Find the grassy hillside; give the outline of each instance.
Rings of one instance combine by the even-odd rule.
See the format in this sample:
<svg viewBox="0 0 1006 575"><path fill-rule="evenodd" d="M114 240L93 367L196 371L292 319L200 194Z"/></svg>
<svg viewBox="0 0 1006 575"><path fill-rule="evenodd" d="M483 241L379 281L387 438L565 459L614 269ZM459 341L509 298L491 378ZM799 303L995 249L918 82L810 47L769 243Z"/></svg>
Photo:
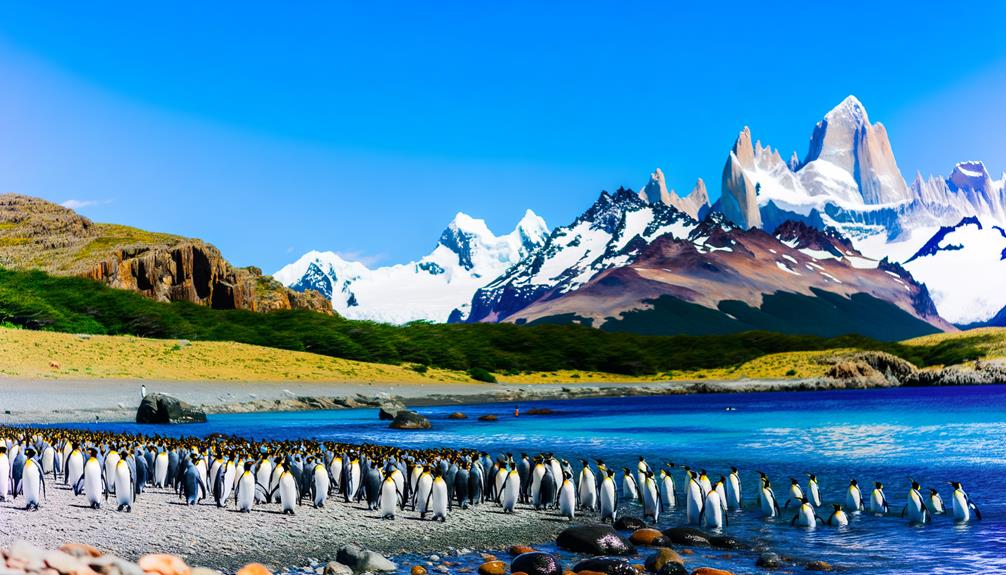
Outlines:
<svg viewBox="0 0 1006 575"><path fill-rule="evenodd" d="M515 376L521 372L571 370L640 375L703 369L730 368L769 354L847 348L885 350L905 358L919 366L955 363L983 355L976 342L963 338L912 345L879 342L859 335L830 338L754 332L714 336L647 336L624 333L611 333L580 326L541 325L532 327L507 324L446 325L421 323L398 326L356 321L297 310L260 314L239 310L217 310L181 302L158 303L131 292L111 289L91 280L50 276L39 271L25 272L0 270L0 323L34 329L81 334L131 335L155 338L237 342L367 362L394 364L410 363L461 371L478 366L495 373Z"/></svg>
<svg viewBox="0 0 1006 575"><path fill-rule="evenodd" d="M89 378L112 379L122 378L161 381L185 380L194 381L291 381L428 383L433 382L472 382L464 373L430 369L421 374L410 367L367 363L312 354L230 342L197 342L118 336L85 335L0 328L0 375L34 378Z"/></svg>

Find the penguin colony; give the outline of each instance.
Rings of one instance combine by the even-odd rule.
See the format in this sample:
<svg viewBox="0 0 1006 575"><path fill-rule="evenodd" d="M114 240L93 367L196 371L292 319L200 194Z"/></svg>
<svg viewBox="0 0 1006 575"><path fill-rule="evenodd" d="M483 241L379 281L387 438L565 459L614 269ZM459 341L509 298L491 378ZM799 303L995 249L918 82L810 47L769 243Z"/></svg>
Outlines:
<svg viewBox="0 0 1006 575"><path fill-rule="evenodd" d="M130 512L147 487L171 488L191 506L206 500L247 513L259 505L278 505L284 514L293 514L304 505L319 508L333 501L361 503L384 519L394 519L406 512L436 521L446 521L453 510L480 504L496 504L505 513L515 513L518 502L571 519L581 512L597 513L602 522L613 521L627 501L640 505L645 517L656 522L662 512L684 505L687 522L716 530L728 526L729 512L757 509L763 516L787 519L792 508L791 526L848 526L850 513L898 514L914 524L931 522L935 515L951 514L957 523L981 519L981 512L959 482L949 482L952 489L949 509L936 489L924 490L918 482L909 479L903 507L892 508L879 481L867 495L855 479L850 481L842 503L823 504L816 475L808 473L804 484L792 477L782 505L768 476L760 471L755 501L743 499L741 476L736 467L713 483L706 471L667 463L656 472L642 456L634 470L609 468L599 459L594 466L582 459L577 473L569 462L546 452L535 456L503 454L493 460L488 453L455 449L401 449L384 446L305 441L262 442L233 437L171 438L74 430L0 427L0 442L0 501L22 498L26 510L36 510L44 501L47 480L66 484L94 510L110 503L120 512Z"/></svg>

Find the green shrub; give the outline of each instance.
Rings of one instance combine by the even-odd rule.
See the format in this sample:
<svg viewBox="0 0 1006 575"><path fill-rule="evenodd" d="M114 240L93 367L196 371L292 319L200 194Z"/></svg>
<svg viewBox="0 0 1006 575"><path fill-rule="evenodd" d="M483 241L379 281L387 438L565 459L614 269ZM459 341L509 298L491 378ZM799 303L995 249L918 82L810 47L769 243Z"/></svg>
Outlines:
<svg viewBox="0 0 1006 575"><path fill-rule="evenodd" d="M415 364L410 368L415 372L420 374L424 374L428 372L429 367L424 364Z"/></svg>
<svg viewBox="0 0 1006 575"><path fill-rule="evenodd" d="M785 376L790 377L798 375L796 370L791 368L785 372Z"/></svg>
<svg viewBox="0 0 1006 575"><path fill-rule="evenodd" d="M477 381L489 383L496 383L497 381L496 377L491 373L483 368L474 367L467 370L468 376Z"/></svg>

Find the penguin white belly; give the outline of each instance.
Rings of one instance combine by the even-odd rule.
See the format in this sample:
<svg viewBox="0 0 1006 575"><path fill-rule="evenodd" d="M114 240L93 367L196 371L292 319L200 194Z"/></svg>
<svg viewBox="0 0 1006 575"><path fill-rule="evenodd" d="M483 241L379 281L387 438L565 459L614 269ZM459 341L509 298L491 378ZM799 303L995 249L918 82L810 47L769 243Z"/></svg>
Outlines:
<svg viewBox="0 0 1006 575"><path fill-rule="evenodd" d="M596 509L597 503L597 498L595 478L592 472L585 470L581 475L578 493L578 499L580 507L592 511Z"/></svg>
<svg viewBox="0 0 1006 575"><path fill-rule="evenodd" d="M719 494L720 504L721 509L724 513L728 511L728 507L726 493L726 489L722 482L718 482L713 490Z"/></svg>
<svg viewBox="0 0 1006 575"><path fill-rule="evenodd" d="M741 509L741 489L739 479L736 474L732 474L728 477L727 486L726 484L728 506L733 509Z"/></svg>
<svg viewBox="0 0 1006 575"><path fill-rule="evenodd" d="M701 487L696 481L692 480L688 484L686 499L686 518L688 523L695 525L699 524L703 500L701 491Z"/></svg>
<svg viewBox="0 0 1006 575"><path fill-rule="evenodd" d="M239 479L237 490L236 501L238 510L242 512L250 512L258 496L255 476L248 472L244 472Z"/></svg>
<svg viewBox="0 0 1006 575"><path fill-rule="evenodd" d="M664 506L669 509L674 509L676 504L674 494L674 485L673 480L669 474L663 477L662 485L661 498Z"/></svg>
<svg viewBox="0 0 1006 575"><path fill-rule="evenodd" d="M774 517L777 515L776 508L777 510L777 505L774 493L770 488L762 488L761 508L762 512L766 517Z"/></svg>
<svg viewBox="0 0 1006 575"><path fill-rule="evenodd" d="M42 467L42 472L45 474L50 474L54 473L55 467L55 450L50 446L46 446L43 450L41 459Z"/></svg>
<svg viewBox="0 0 1006 575"><path fill-rule="evenodd" d="M847 492L846 507L851 511L856 512L862 509L862 502L861 491L857 488L851 486Z"/></svg>
<svg viewBox="0 0 1006 575"><path fill-rule="evenodd" d="M6 454L2 454L0 457L0 501L6 500L7 498L11 496L12 489L11 482L11 469L10 462ZM76 480L75 476L72 480Z"/></svg>
<svg viewBox="0 0 1006 575"><path fill-rule="evenodd" d="M270 461L263 461L259 466L255 474L254 481L257 485L254 486L252 491L255 503L264 503L268 501L269 496L268 491L272 482L271 477L273 473L273 467Z"/></svg>
<svg viewBox="0 0 1006 575"><path fill-rule="evenodd" d="M203 487L207 485L207 469L206 465L205 460L201 460L196 464L196 468L200 479L199 490L199 499L206 497L205 488Z"/></svg>
<svg viewBox="0 0 1006 575"><path fill-rule="evenodd" d="M530 490L532 497L532 503L537 510L540 504L540 490L542 479L545 474L544 466L539 464L533 470Z"/></svg>
<svg viewBox="0 0 1006 575"><path fill-rule="evenodd" d="M31 507L37 507L40 502L42 477L41 472L36 463L29 459L25 464L21 484L21 491L25 498L26 506Z"/></svg>
<svg viewBox="0 0 1006 575"><path fill-rule="evenodd" d="M317 507L323 507L328 495L330 485L330 481L327 470L322 466L316 466L313 479L315 492L313 504Z"/></svg>
<svg viewBox="0 0 1006 575"><path fill-rule="evenodd" d="M809 503L800 504L796 517L796 525L803 527L812 528L816 528L816 520L813 508Z"/></svg>
<svg viewBox="0 0 1006 575"><path fill-rule="evenodd" d="M93 506L100 506L104 492L101 471L101 467L97 460L93 460L85 464L84 473L84 481L83 486L86 498L89 504Z"/></svg>
<svg viewBox="0 0 1006 575"><path fill-rule="evenodd" d="M117 504L121 507L126 509L130 508L133 502L133 492L132 479L128 465L124 463L121 465L117 465L114 477L116 498Z"/></svg>
<svg viewBox="0 0 1006 575"><path fill-rule="evenodd" d="M295 508L297 497L297 491L294 477L290 472L285 472L279 479L279 494L281 507L283 514L293 514Z"/></svg>
<svg viewBox="0 0 1006 575"><path fill-rule="evenodd" d="M945 510L942 498L937 494L931 496L929 505L930 509L933 514L941 514L945 512Z"/></svg>
<svg viewBox="0 0 1006 575"><path fill-rule="evenodd" d="M601 520L603 522L608 519L615 521L617 512L616 506L615 487L614 481L609 477L602 481L601 487L599 495Z"/></svg>
<svg viewBox="0 0 1006 575"><path fill-rule="evenodd" d="M169 459L166 452L159 452L155 458L154 473L154 483L155 487L164 488L167 484L167 478Z"/></svg>
<svg viewBox="0 0 1006 575"><path fill-rule="evenodd" d="M720 529L723 527L723 512L720 494L717 490L713 490L708 493L704 503L704 507L702 511L702 519L701 524L707 528Z"/></svg>
<svg viewBox="0 0 1006 575"><path fill-rule="evenodd" d="M559 514L572 520L575 515L576 500L575 495L575 489L573 483L568 480L564 480L560 488L558 498L559 510Z"/></svg>
<svg viewBox="0 0 1006 575"><path fill-rule="evenodd" d="M426 514L429 510L429 503L430 493L432 489L433 482L432 477L428 474L423 474L417 482L415 506L417 510L420 514Z"/></svg>
<svg viewBox="0 0 1006 575"><path fill-rule="evenodd" d="M882 492L876 489L871 493L870 508L871 512L876 513L885 513L886 511L884 504L884 497Z"/></svg>
<svg viewBox="0 0 1006 575"><path fill-rule="evenodd" d="M515 471L511 471L508 475L504 483L502 497L503 512L513 512L518 501L521 487L519 474Z"/></svg>
<svg viewBox="0 0 1006 575"><path fill-rule="evenodd" d="M701 488L703 494L707 494L711 491L712 487L710 480L705 476L701 476L699 479L699 484Z"/></svg>
<svg viewBox="0 0 1006 575"><path fill-rule="evenodd" d="M970 520L971 516L971 512L966 496L962 490L959 489L954 491L952 498L952 502L953 514L956 521L961 522L966 522Z"/></svg>
<svg viewBox="0 0 1006 575"><path fill-rule="evenodd" d="M920 494L913 490L909 492L906 511L910 522L926 522L926 515L923 501Z"/></svg>
<svg viewBox="0 0 1006 575"><path fill-rule="evenodd" d="M631 500L638 500L638 491L633 478L631 475L623 475L623 484L622 497Z"/></svg>
<svg viewBox="0 0 1006 575"><path fill-rule="evenodd" d="M341 487L340 483L343 471L343 461L341 457L337 457L332 460L329 467L330 475L333 478L334 486L337 489Z"/></svg>
<svg viewBox="0 0 1006 575"><path fill-rule="evenodd" d="M811 481L808 486L808 490L810 495L809 500L815 507L821 507L821 500L820 496L818 483L815 481Z"/></svg>
<svg viewBox="0 0 1006 575"><path fill-rule="evenodd" d="M104 468L106 481L109 481L108 489L111 493L115 493L115 484L114 480L116 468L119 461L121 459L117 452L114 451L109 453L105 460L105 464Z"/></svg>
<svg viewBox="0 0 1006 575"><path fill-rule="evenodd" d="M838 527L847 526L849 522L847 514L844 511L840 510L834 513L831 518L830 523Z"/></svg>
<svg viewBox="0 0 1006 575"><path fill-rule="evenodd" d="M392 478L387 478L382 483L379 504L379 516L386 519L394 519L396 514L396 508L398 504L398 494L396 482Z"/></svg>
<svg viewBox="0 0 1006 575"><path fill-rule="evenodd" d="M660 501L655 482L652 478L647 478L643 488L644 517L652 517L654 522L658 521L660 510Z"/></svg>
<svg viewBox="0 0 1006 575"><path fill-rule="evenodd" d="M433 484L430 499L430 511L432 511L434 520L439 519L446 520L449 502L449 496L446 483L442 478L438 478Z"/></svg>
<svg viewBox="0 0 1006 575"><path fill-rule="evenodd" d="M221 496L221 502L225 505L230 495L234 484L236 472L236 468L233 462L228 462L223 468L223 472Z"/></svg>

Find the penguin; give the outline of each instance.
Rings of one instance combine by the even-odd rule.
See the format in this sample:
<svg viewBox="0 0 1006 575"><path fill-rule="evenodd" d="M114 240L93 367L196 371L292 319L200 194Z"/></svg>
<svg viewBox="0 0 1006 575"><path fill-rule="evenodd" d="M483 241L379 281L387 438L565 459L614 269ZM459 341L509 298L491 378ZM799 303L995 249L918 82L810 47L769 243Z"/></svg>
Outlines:
<svg viewBox="0 0 1006 575"><path fill-rule="evenodd" d="M196 463L190 459L186 459L183 464L178 464L182 474L181 482L175 485L180 494L184 496L187 504L191 506L196 505L198 501L202 499L207 490L204 480Z"/></svg>
<svg viewBox="0 0 1006 575"><path fill-rule="evenodd" d="M148 484L150 475L149 470L150 468L147 459L142 454L134 457L130 457L134 471L136 487L136 494L139 494L143 492Z"/></svg>
<svg viewBox="0 0 1006 575"><path fill-rule="evenodd" d="M777 500L769 480L765 479L761 491L762 498L761 509L762 513L767 517L775 517L779 515L780 511Z"/></svg>
<svg viewBox="0 0 1006 575"><path fill-rule="evenodd" d="M344 488L344 497L346 502L358 500L358 495L361 485L362 471L359 459L354 458L350 462L348 466L344 466L344 478L343 482Z"/></svg>
<svg viewBox="0 0 1006 575"><path fill-rule="evenodd" d="M661 505L666 509L674 509L676 505L674 483L672 476L668 471L661 469L659 478L660 480L660 487Z"/></svg>
<svg viewBox="0 0 1006 575"><path fill-rule="evenodd" d="M521 478L518 470L514 469L507 472L505 480L501 488L501 502L504 513L514 513L515 507L521 496Z"/></svg>
<svg viewBox="0 0 1006 575"><path fill-rule="evenodd" d="M540 509L541 505L541 482L547 471L545 464L536 457L536 462L531 472L530 496L531 502L536 510Z"/></svg>
<svg viewBox="0 0 1006 575"><path fill-rule="evenodd" d="M918 482L912 480L912 484L907 496L907 502L901 513L901 517L905 517L907 512L910 523L925 523L931 521L932 518L929 510L920 491L921 487Z"/></svg>
<svg viewBox="0 0 1006 575"><path fill-rule="evenodd" d="M560 515L570 520L574 519L577 500L576 495L576 489L572 481L572 475L567 471L563 471L563 479L558 490L558 507Z"/></svg>
<svg viewBox="0 0 1006 575"><path fill-rule="evenodd" d="M607 469L606 474L601 481L599 490L600 521L603 523L610 520L613 524L616 519L618 504L617 490L614 478L614 469Z"/></svg>
<svg viewBox="0 0 1006 575"><path fill-rule="evenodd" d="M420 512L420 518L424 519L429 510L429 501L432 490L434 478L430 471L424 467L424 469L418 478L413 505L413 510Z"/></svg>
<svg viewBox="0 0 1006 575"><path fill-rule="evenodd" d="M623 468L622 487L622 496L631 501L641 501L640 497L639 488L634 477L628 468Z"/></svg>
<svg viewBox="0 0 1006 575"><path fill-rule="evenodd" d="M249 495L254 497L254 503L269 503L271 498L270 492L271 488L273 469L273 463L267 457L263 457L254 473L254 488Z"/></svg>
<svg viewBox="0 0 1006 575"><path fill-rule="evenodd" d="M20 490L20 484L23 474L23 469L27 459L23 451L21 451L16 445L12 447L13 453L13 457L11 465L11 488L15 498Z"/></svg>
<svg viewBox="0 0 1006 575"><path fill-rule="evenodd" d="M801 497L799 501L799 506L797 512L791 521L791 525L796 525L812 529L816 528L818 518L814 510L813 506L806 497Z"/></svg>
<svg viewBox="0 0 1006 575"><path fill-rule="evenodd" d="M131 512L136 490L135 483L135 478L126 460L120 458L116 465L114 476L116 500L118 505L117 511Z"/></svg>
<svg viewBox="0 0 1006 575"><path fill-rule="evenodd" d="M699 482L697 474L693 471L689 471L688 483L686 487L686 496L685 500L686 506L686 519L688 524L695 525L699 525L701 521L702 510L705 500L705 495Z"/></svg>
<svg viewBox="0 0 1006 575"><path fill-rule="evenodd" d="M816 475L812 473L805 473L808 477L808 490L809 495L808 499L813 506L817 507L821 507L821 501L818 481Z"/></svg>
<svg viewBox="0 0 1006 575"><path fill-rule="evenodd" d="M97 457L97 449L91 448L89 452L90 456L84 464L82 473L80 477L74 484L73 489L76 496L83 492L86 496L88 502L92 509L100 509L103 494L107 499L107 486L102 466Z"/></svg>
<svg viewBox="0 0 1006 575"><path fill-rule="evenodd" d="M531 481L532 469L531 461L526 453L522 453L520 462L517 465L516 471L517 470L520 480L520 485L522 486L521 499L522 502L527 502L530 500L530 496L532 485Z"/></svg>
<svg viewBox="0 0 1006 575"><path fill-rule="evenodd" d="M553 474L551 466L547 467L540 481L539 494L539 506L545 509L551 508L555 506L557 491L557 483L556 478Z"/></svg>
<svg viewBox="0 0 1006 575"><path fill-rule="evenodd" d="M23 468L22 477L20 485L20 493L24 495L26 503L25 510L35 511L39 509L40 497L45 495L45 475L42 466L35 460L33 451L30 447L26 452L26 460Z"/></svg>
<svg viewBox="0 0 1006 575"><path fill-rule="evenodd" d="M256 479L256 475L252 473L253 462L249 461L244 463L244 467L242 472L239 477L237 485L235 489L235 503L239 512L244 513L250 513L258 498L259 487Z"/></svg>
<svg viewBox="0 0 1006 575"><path fill-rule="evenodd" d="M343 459L339 454L334 454L329 464L330 486L332 488L337 492L341 487L340 481L343 476ZM412 486L414 490L414 482ZM415 478L418 479L418 474Z"/></svg>
<svg viewBox="0 0 1006 575"><path fill-rule="evenodd" d="M890 509L883 490L883 484L880 482L875 482L875 487L871 493L870 504L870 509L872 513L879 514L886 514Z"/></svg>
<svg viewBox="0 0 1006 575"><path fill-rule="evenodd" d="M396 513L396 509L401 506L403 499L403 495L398 485L393 476L394 472L390 471L386 473L384 480L381 484L379 496L379 516L383 519L395 519Z"/></svg>
<svg viewBox="0 0 1006 575"><path fill-rule="evenodd" d="M6 501L12 494L13 488L11 484L11 467L7 452L6 446L0 446L0 502Z"/></svg>
<svg viewBox="0 0 1006 575"><path fill-rule="evenodd" d="M428 510L433 514L432 520L446 521L448 511L451 506L451 499L449 495L446 481L442 474L438 473L434 478L428 498L427 505Z"/></svg>
<svg viewBox="0 0 1006 575"><path fill-rule="evenodd" d="M44 475L52 475L54 480L56 479L56 463L58 459L56 456L56 452L52 445L45 444L41 453L41 467Z"/></svg>
<svg viewBox="0 0 1006 575"><path fill-rule="evenodd" d="M964 490L960 482L949 482L954 490L952 496L952 508L955 520L958 522L969 522L973 514L976 519L981 520L982 516L980 510L970 499L970 498Z"/></svg>
<svg viewBox="0 0 1006 575"><path fill-rule="evenodd" d="M651 470L647 469L644 473L644 478L641 486L643 506L643 518L652 517L654 524L658 521L662 505L662 503L657 483Z"/></svg>
<svg viewBox="0 0 1006 575"><path fill-rule="evenodd" d="M368 508L370 510L377 510L380 504L380 493L383 477L377 466L377 462L372 462L367 471L363 486Z"/></svg>
<svg viewBox="0 0 1006 575"><path fill-rule="evenodd" d="M732 467L726 483L727 499L728 508L736 510L742 508L742 502L741 483L738 469L736 467Z"/></svg>
<svg viewBox="0 0 1006 575"><path fill-rule="evenodd" d="M467 509L471 500L469 492L469 472L468 468L462 467L455 473L453 485L453 489L458 505L461 509Z"/></svg>
<svg viewBox="0 0 1006 575"><path fill-rule="evenodd" d="M637 486L641 489L643 488L644 482L648 472L652 471L649 465L643 456L639 456L638 460L636 478L636 482Z"/></svg>
<svg viewBox="0 0 1006 575"><path fill-rule="evenodd" d="M937 490L930 488L929 503L930 514L941 514L945 513L945 509L943 501Z"/></svg>
<svg viewBox="0 0 1006 575"><path fill-rule="evenodd" d="M324 507L330 488L330 478L328 469L322 463L316 463L311 474L311 488L312 502L315 508L320 508Z"/></svg>
<svg viewBox="0 0 1006 575"><path fill-rule="evenodd" d="M723 510L723 503L721 493L716 489L711 489L706 495L699 514L699 524L707 528L714 529L723 529L725 516Z"/></svg>
<svg viewBox="0 0 1006 575"><path fill-rule="evenodd" d="M845 507L853 512L857 512L865 510L862 494L862 492L856 479L852 479L847 490Z"/></svg>
<svg viewBox="0 0 1006 575"><path fill-rule="evenodd" d="M477 462L470 467L468 482L468 499L470 504L477 505L481 503L484 499L484 491L487 479L485 477L481 463ZM454 480L457 482L457 478Z"/></svg>
<svg viewBox="0 0 1006 575"><path fill-rule="evenodd" d="M300 499L300 495L298 492L298 485L295 477L291 471L283 465L283 469L280 475L276 489L278 493L279 501L281 508L283 514L294 515L294 509Z"/></svg>
<svg viewBox="0 0 1006 575"><path fill-rule="evenodd" d="M791 503L799 503L804 497L803 491L799 484L798 480L794 478L791 478L791 484L789 490L789 497L783 507L785 510Z"/></svg>
<svg viewBox="0 0 1006 575"><path fill-rule="evenodd" d="M225 507L230 496L233 487L236 474L235 464L233 460L228 460L224 463L220 464L217 468L213 491L215 502L218 507Z"/></svg>
<svg viewBox="0 0 1006 575"><path fill-rule="evenodd" d="M837 527L847 526L849 522L848 516L842 508L841 504L833 504L833 511L826 522L829 526L839 526Z"/></svg>
<svg viewBox="0 0 1006 575"><path fill-rule="evenodd" d="M105 458L104 463L104 475L107 484L107 488L110 493L115 493L115 483L114 478L118 462L121 460L121 456L117 450L112 449Z"/></svg>

